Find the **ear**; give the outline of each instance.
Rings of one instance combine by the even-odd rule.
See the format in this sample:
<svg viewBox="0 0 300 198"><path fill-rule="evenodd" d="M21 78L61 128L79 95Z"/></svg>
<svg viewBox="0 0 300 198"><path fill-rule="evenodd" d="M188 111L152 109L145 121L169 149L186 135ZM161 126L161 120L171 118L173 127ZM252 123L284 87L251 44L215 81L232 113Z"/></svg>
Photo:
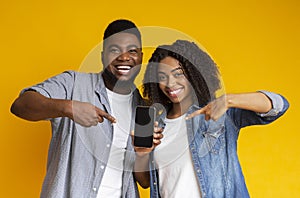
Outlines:
<svg viewBox="0 0 300 198"><path fill-rule="evenodd" d="M101 51L101 60L103 67L103 69L106 67L104 63L104 53L105 52Z"/></svg>

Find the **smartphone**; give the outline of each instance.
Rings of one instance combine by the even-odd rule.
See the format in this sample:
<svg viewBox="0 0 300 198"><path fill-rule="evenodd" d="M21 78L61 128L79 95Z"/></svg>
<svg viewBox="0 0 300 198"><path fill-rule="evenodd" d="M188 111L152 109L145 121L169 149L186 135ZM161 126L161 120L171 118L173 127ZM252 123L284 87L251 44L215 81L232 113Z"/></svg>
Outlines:
<svg viewBox="0 0 300 198"><path fill-rule="evenodd" d="M148 148L152 147L153 143L153 139L154 125L156 117L156 110L154 107L142 106L137 106L136 109L135 123L134 136L134 146L140 147L144 147Z"/></svg>

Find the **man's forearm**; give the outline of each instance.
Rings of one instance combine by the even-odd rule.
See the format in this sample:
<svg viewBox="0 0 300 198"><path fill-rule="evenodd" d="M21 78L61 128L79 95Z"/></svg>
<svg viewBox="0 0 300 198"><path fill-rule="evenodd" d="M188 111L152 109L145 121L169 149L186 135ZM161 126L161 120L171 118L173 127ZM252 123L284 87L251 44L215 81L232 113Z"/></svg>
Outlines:
<svg viewBox="0 0 300 198"><path fill-rule="evenodd" d="M27 91L18 97L14 102L11 107L11 112L17 116L24 119L32 121L37 121L46 119L50 118L63 117L68 117L72 114L70 112L72 107L71 106L71 101L67 100L58 99L54 99L48 98L44 96L37 92L31 91Z"/></svg>

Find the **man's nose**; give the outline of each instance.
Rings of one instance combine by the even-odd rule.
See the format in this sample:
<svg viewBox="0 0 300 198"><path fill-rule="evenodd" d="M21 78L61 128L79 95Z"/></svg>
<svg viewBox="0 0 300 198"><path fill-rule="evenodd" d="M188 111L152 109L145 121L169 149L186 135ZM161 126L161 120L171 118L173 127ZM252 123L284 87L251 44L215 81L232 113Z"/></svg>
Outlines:
<svg viewBox="0 0 300 198"><path fill-rule="evenodd" d="M118 59L117 60L125 61L129 61L130 60L130 56L129 52L124 52L116 58Z"/></svg>

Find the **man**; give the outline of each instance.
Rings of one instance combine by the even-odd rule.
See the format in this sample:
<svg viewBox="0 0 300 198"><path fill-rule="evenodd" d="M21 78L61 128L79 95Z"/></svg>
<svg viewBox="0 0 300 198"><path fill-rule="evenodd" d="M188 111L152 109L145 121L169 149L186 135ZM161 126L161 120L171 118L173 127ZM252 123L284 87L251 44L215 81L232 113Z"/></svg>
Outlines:
<svg viewBox="0 0 300 198"><path fill-rule="evenodd" d="M41 197L139 197L131 169L134 163L134 155L130 154L133 149L129 133L132 127L132 110L141 101L140 96L133 83L135 78L139 72L142 61L141 36L135 24L127 20L116 20L109 25L104 33L104 38L102 56L102 62L105 67L102 73L96 74L88 74L71 71L64 72L32 87L23 90L20 95L14 102L10 111L17 116L27 120L34 121L50 119L52 128L52 138L50 144L46 176L42 188Z"/></svg>

